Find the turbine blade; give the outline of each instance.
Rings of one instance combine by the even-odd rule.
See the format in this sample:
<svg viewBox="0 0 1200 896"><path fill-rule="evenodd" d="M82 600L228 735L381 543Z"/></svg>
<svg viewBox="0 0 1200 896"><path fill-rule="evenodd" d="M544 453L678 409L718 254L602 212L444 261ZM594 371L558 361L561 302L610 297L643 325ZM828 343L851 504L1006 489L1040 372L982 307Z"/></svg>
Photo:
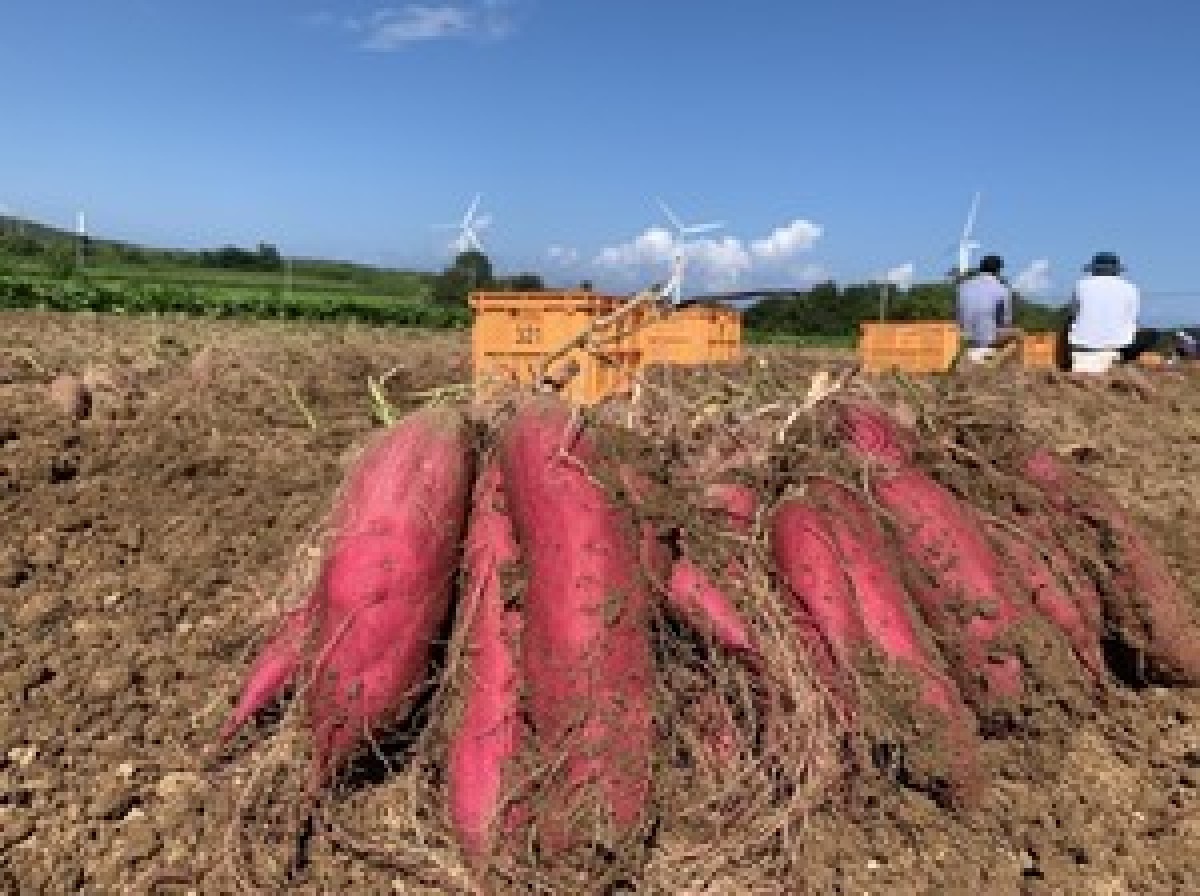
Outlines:
<svg viewBox="0 0 1200 896"><path fill-rule="evenodd" d="M688 235L692 235L709 232L721 229L726 226L725 222L713 222L706 224L683 228L682 232Z"/></svg>
<svg viewBox="0 0 1200 896"><path fill-rule="evenodd" d="M476 194L462 221L462 226L467 227L471 223L478 208L481 198L481 194Z"/></svg>
<svg viewBox="0 0 1200 896"><path fill-rule="evenodd" d="M974 196L963 232L961 241L965 242L969 240L972 234L976 219L981 196L980 192L977 191Z"/></svg>
<svg viewBox="0 0 1200 896"><path fill-rule="evenodd" d="M678 231L682 232L684 229L682 222L680 220L661 198L656 200L664 214L675 228Z"/></svg>

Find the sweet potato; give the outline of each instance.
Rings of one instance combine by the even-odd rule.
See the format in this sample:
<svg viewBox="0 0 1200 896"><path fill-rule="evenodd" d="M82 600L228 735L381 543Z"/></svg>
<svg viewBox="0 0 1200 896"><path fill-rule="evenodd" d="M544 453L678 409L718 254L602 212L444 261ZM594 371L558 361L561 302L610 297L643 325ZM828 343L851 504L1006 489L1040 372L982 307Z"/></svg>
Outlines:
<svg viewBox="0 0 1200 896"><path fill-rule="evenodd" d="M906 557L920 570L910 589L930 626L963 655L951 659L952 669L970 703L979 711L991 709L994 701L1002 702L1020 698L1024 692L1024 674L1021 661L1003 641L1032 615L1032 608L1017 602L995 552L982 535L980 522L966 505L921 471L909 467L876 478L875 496L900 525L900 539Z"/></svg>
<svg viewBox="0 0 1200 896"><path fill-rule="evenodd" d="M303 647L312 625L312 598L287 613L278 629L261 649L248 675L237 704L220 731L219 738L222 742L228 741L254 714L281 693L294 678L301 665Z"/></svg>
<svg viewBox="0 0 1200 896"><path fill-rule="evenodd" d="M461 844L470 855L479 856L490 847L500 812L505 766L515 754L520 740L519 705L520 677L516 657L521 619L520 610L506 608L510 578L515 572L519 556L512 525L505 504L502 473L498 463L489 463L477 484L466 549L466 597L460 609L460 623L467 627L467 691L462 718L449 747L447 772L451 820Z"/></svg>
<svg viewBox="0 0 1200 896"><path fill-rule="evenodd" d="M760 503L758 495L754 488L747 485L734 483L715 483L705 489L706 504L724 513L733 531L745 534L751 531Z"/></svg>
<svg viewBox="0 0 1200 896"><path fill-rule="evenodd" d="M942 665L934 647L918 636L919 619L915 617L907 592L888 564L890 553L885 534L863 500L844 487L826 480L814 479L809 486L810 498L824 511L823 518L837 548L861 617L866 638L886 664L893 664L911 678L917 694L916 699L938 722L936 729L937 750L934 761L947 763L948 797L963 804L975 803L981 795L976 721L959 690Z"/></svg>
<svg viewBox="0 0 1200 896"><path fill-rule="evenodd" d="M1043 553L1048 555L1055 578L1060 580L1078 607L1085 626L1103 637L1105 623L1103 604L1095 582L1085 572L1077 561L1071 557L1062 541L1056 534L1051 519L1041 512L1027 512L1018 515L1016 521L1029 535Z"/></svg>
<svg viewBox="0 0 1200 896"><path fill-rule="evenodd" d="M851 725L858 714L858 706L852 674L865 634L840 557L825 522L814 508L799 499L787 499L775 507L769 525L769 535L772 560L785 595L792 601L796 642L799 651L811 664L812 671L827 693L835 722L840 725Z"/></svg>
<svg viewBox="0 0 1200 896"><path fill-rule="evenodd" d="M852 653L863 643L865 634L839 554L825 520L817 509L800 499L785 499L775 508L771 521L771 550L775 566L788 592L814 621L837 660L844 665L852 663Z"/></svg>
<svg viewBox="0 0 1200 896"><path fill-rule="evenodd" d="M1025 689L1020 658L996 646L1030 614L1016 601L1005 580L996 553L981 535L979 522L968 506L912 464L914 435L879 407L850 403L841 408L842 434L848 448L891 469L876 480L876 496L901 526L901 539L907 555L923 574L911 589L932 628L962 651L962 662L951 664L969 700L979 709L995 697L1003 701L1019 697Z"/></svg>
<svg viewBox="0 0 1200 896"><path fill-rule="evenodd" d="M433 411L408 415L369 445L348 472L328 520L329 529L339 541L390 517L429 444L434 432ZM300 670L302 644L316 622L316 609L324 606L329 596L319 584L302 604L286 615L277 632L262 649L250 671L236 707L221 730L220 740L227 740L253 715L281 693Z"/></svg>
<svg viewBox="0 0 1200 896"><path fill-rule="evenodd" d="M839 431L850 448L861 457L891 467L904 467L912 464L915 456L917 441L912 431L903 425L880 406L859 401L842 403L837 406Z"/></svg>
<svg viewBox="0 0 1200 896"><path fill-rule="evenodd" d="M672 565L672 557L670 547L663 537L664 531L654 518L645 518L640 523L639 561L645 574L656 589L663 590ZM657 496L655 487L647 477L631 465L622 464L618 471L621 484L634 506L643 511L649 509Z"/></svg>
<svg viewBox="0 0 1200 896"><path fill-rule="evenodd" d="M412 452L386 454L396 467L379 467L349 496L360 499L367 510L360 516L352 504L345 505L346 520L334 543L319 586L325 600L318 605L318 642L322 647L314 666L308 701L315 743L314 781L318 783L370 733L399 714L423 682L433 640L447 613L458 564L473 463L469 427L460 412L435 409L421 412L420 424L428 428L429 439ZM377 516L368 513L378 501L384 505ZM404 479L396 481L395 470L404 470Z"/></svg>
<svg viewBox="0 0 1200 896"><path fill-rule="evenodd" d="M713 637L728 650L748 654L754 653L750 631L730 597L685 553L677 559L671 570L667 595L669 606L696 630ZM732 484L716 484L706 490L707 501L719 511L732 531L742 533L750 532L758 502L757 495L751 487ZM731 581L745 574L738 564L731 561L725 572Z"/></svg>
<svg viewBox="0 0 1200 896"><path fill-rule="evenodd" d="M1010 567L1024 587L1036 609L1064 635L1082 665L1098 683L1106 677L1104 658L1100 640L1100 628L1091 624L1077 600L1040 552L1027 540L1006 529L993 527L990 534L1012 561Z"/></svg>
<svg viewBox="0 0 1200 896"><path fill-rule="evenodd" d="M652 741L650 694L652 672L648 625L648 590L637 563L638 537L629 514L621 513L589 473L601 461L588 433L571 427L569 407L556 398L541 396L520 406L502 436L500 452L511 514L528 571L521 659L529 696L528 705L534 741L545 759L564 758L563 779L552 781L539 820L543 842L553 850L572 841L566 815L578 808L577 799L599 807L619 833L631 831L642 818L650 788L649 766Z"/></svg>
<svg viewBox="0 0 1200 896"><path fill-rule="evenodd" d="M331 518L333 536L303 620L299 615L284 629L285 639L271 642L225 731L231 732L278 691L295 671L294 636L298 627L311 623L315 635L307 703L314 736L313 786L319 786L365 735L397 715L423 678L433 639L447 612L458 556L472 465L468 425L460 413L442 409L427 409L414 413L382 436L352 469Z"/></svg>
<svg viewBox="0 0 1200 896"><path fill-rule="evenodd" d="M1196 607L1182 591L1163 558L1120 504L1097 484L1073 472L1047 450L1033 452L1021 465L1025 477L1041 489L1051 506L1064 515L1068 523L1097 532L1114 547L1112 564L1114 593L1105 595L1104 607L1108 623L1115 634L1144 657L1150 677L1165 684L1200 686L1200 625Z"/></svg>

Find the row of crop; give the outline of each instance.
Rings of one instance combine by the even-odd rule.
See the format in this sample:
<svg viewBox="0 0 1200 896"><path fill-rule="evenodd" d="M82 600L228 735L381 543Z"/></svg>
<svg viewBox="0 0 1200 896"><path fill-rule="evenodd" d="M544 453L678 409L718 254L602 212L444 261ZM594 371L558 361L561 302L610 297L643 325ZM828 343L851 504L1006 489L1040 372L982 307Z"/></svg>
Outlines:
<svg viewBox="0 0 1200 896"><path fill-rule="evenodd" d="M445 329L464 327L470 322L467 309L398 302L391 303L348 296L326 297L303 295L290 300L270 295L210 293L175 284L126 284L119 286L99 283L73 282L46 283L23 279L0 279L0 309L32 309L134 314L177 313L207 317L331 321L356 321L371 324Z"/></svg>

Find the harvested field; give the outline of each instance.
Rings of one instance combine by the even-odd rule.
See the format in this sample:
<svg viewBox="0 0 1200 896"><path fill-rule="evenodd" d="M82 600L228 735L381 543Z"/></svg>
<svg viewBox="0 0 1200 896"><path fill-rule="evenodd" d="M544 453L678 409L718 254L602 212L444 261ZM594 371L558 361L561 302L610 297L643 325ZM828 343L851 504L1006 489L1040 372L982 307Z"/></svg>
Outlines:
<svg viewBox="0 0 1200 896"><path fill-rule="evenodd" d="M34 314L0 315L0 675L0 893L238 893L248 781L288 736L267 724L216 759L209 752L261 636L291 593L289 586L341 480L347 458L374 426L366 379L394 371L385 388L397 408L415 404L406 394L468 379L468 355L463 337L339 326L257 325ZM1019 731L983 741L989 783L980 810L956 814L881 776L863 775L848 806L819 807L770 864L733 864L706 881L680 882L676 857L707 845L664 838L653 846L641 879L611 892L1091 894L1195 893L1200 868L1200 693L1127 684L1089 712L1041 711ZM1108 487L1148 528L1193 602L1200 599L1200 375L1170 372L1138 373L1092 382L1005 370L955 377L942 388L880 380L880 397L937 415L952 408L964 427L1018 419ZM336 796L339 831L304 831L285 798L269 805L275 827L294 839L255 843L253 861L272 879L292 879L288 892L432 893L450 890L448 881L391 866L347 830L392 830L398 842L409 836L406 819L389 817L388 793L397 782L383 766L363 771L355 788ZM846 366L834 355L762 349L774 396L789 382L802 397L816 372ZM449 846L426 844L430 866L444 853L447 879L469 893ZM87 398L65 386L48 388L59 374L81 378ZM282 780L278 793L295 794L299 786Z"/></svg>

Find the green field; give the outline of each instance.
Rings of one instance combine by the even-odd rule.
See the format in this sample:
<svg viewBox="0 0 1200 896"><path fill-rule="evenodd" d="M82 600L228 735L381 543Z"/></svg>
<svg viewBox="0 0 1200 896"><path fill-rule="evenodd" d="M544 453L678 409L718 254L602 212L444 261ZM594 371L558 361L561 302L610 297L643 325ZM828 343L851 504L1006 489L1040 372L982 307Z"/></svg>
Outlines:
<svg viewBox="0 0 1200 896"><path fill-rule="evenodd" d="M464 302L450 304L433 302L434 274L389 270L344 262L281 258L269 246L253 251L231 248L209 252L159 250L100 242L88 244L80 267L74 242L68 235L40 230L36 239L12 236L11 229L0 241L0 307L139 314L178 313L220 318L239 317L327 320L358 320L369 323L442 328L467 326L469 316ZM217 266L223 261L236 266Z"/></svg>
<svg viewBox="0 0 1200 896"><path fill-rule="evenodd" d="M352 283L332 283L313 278L297 278L288 284L279 276L204 270L131 271L112 268L61 278L28 265L0 272L0 307L119 313L180 313L219 318L244 317L326 320L358 320L369 323L442 328L467 326L468 314L465 308L432 304L426 288L415 276L407 294L385 293Z"/></svg>

